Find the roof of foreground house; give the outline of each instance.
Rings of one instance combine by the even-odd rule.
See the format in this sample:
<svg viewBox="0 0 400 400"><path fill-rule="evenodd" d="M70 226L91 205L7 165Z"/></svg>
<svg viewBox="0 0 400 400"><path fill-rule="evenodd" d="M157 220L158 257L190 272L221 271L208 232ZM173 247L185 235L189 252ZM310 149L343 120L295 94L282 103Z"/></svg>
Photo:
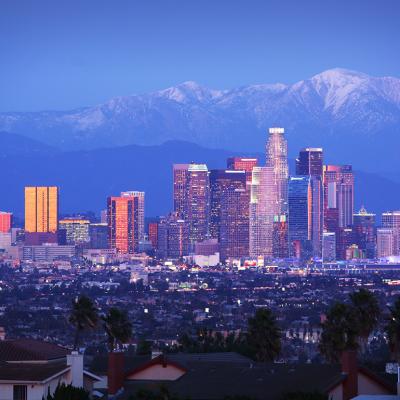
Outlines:
<svg viewBox="0 0 400 400"><path fill-rule="evenodd" d="M49 361L64 358L69 352L69 350L58 345L39 340L27 339L17 339L15 340L8 340L0 341L0 361L16 362L19 361Z"/></svg>

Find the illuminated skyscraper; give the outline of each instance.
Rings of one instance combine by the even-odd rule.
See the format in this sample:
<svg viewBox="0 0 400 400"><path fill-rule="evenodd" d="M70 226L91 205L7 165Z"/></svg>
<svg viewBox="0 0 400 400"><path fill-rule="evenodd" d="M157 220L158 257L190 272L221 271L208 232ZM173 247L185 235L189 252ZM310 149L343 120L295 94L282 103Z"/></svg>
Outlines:
<svg viewBox="0 0 400 400"><path fill-rule="evenodd" d="M222 260L233 257L247 257L249 254L249 192L245 187L245 181L242 188L228 188L224 193L221 200L220 219L220 254Z"/></svg>
<svg viewBox="0 0 400 400"><path fill-rule="evenodd" d="M140 197L136 196L129 196L125 195L118 197L109 197L107 200L108 235L109 245L110 248L114 248L121 253L133 253L138 251L139 242L140 216L139 218L140 208Z"/></svg>
<svg viewBox="0 0 400 400"><path fill-rule="evenodd" d="M210 224L209 226L210 236L215 239L220 239L221 213L221 208L222 200L226 193L231 189L246 189L246 172L242 170L210 170ZM247 204L247 209L249 205ZM246 213L248 216L248 211Z"/></svg>
<svg viewBox="0 0 400 400"><path fill-rule="evenodd" d="M354 176L351 165L336 166L332 165L324 165L324 172L323 182L324 188L324 218L325 230L333 232L337 232L338 228L345 228L353 224L354 204Z"/></svg>
<svg viewBox="0 0 400 400"><path fill-rule="evenodd" d="M12 213L0 211L0 233L6 233L10 232L12 225Z"/></svg>
<svg viewBox="0 0 400 400"><path fill-rule="evenodd" d="M175 164L173 169L174 179L173 185L174 193L174 211L189 225L189 240L191 247L195 243L206 239L209 227L209 196L210 192L209 181L209 172L206 164L193 164Z"/></svg>
<svg viewBox="0 0 400 400"><path fill-rule="evenodd" d="M288 176L287 142L284 136L284 128L274 127L269 129L269 136L266 145L266 167L269 167L273 169L273 181L274 179L276 193L273 194L276 196L277 210L277 215L287 215L288 203L287 197L288 191Z"/></svg>
<svg viewBox="0 0 400 400"><path fill-rule="evenodd" d="M252 178L252 168L258 165L258 159L256 158L231 157L227 159L227 169L232 170L238 170L245 171L246 175L246 182L248 186L249 187L250 187Z"/></svg>
<svg viewBox="0 0 400 400"><path fill-rule="evenodd" d="M25 231L29 233L55 233L58 228L58 187L25 187Z"/></svg>
<svg viewBox="0 0 400 400"><path fill-rule="evenodd" d="M124 191L126 192L121 192L121 197L134 197L138 199L138 229L139 241L144 240L145 228L145 192L139 191Z"/></svg>
<svg viewBox="0 0 400 400"><path fill-rule="evenodd" d="M273 230L274 216L278 215L278 205L276 201L276 192L275 173L273 167L253 167L249 216L249 252L251 257L259 257L257 256L269 257L273 257Z"/></svg>

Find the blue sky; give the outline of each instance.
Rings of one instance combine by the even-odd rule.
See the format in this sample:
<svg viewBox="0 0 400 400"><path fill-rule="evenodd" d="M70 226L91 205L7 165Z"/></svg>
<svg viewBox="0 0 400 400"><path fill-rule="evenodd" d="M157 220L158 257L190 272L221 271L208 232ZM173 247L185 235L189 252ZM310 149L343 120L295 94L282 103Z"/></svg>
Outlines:
<svg viewBox="0 0 400 400"><path fill-rule="evenodd" d="M145 92L174 85L186 80L194 80L211 87L228 88L255 83L283 82L291 83L330 68L339 67L357 70L374 75L391 75L400 77L400 0L265 0L261 1L253 0L185 0L101 1L81 0L77 1L3 0L0 4L0 111L31 111L47 109L66 109L99 103L113 96Z"/></svg>

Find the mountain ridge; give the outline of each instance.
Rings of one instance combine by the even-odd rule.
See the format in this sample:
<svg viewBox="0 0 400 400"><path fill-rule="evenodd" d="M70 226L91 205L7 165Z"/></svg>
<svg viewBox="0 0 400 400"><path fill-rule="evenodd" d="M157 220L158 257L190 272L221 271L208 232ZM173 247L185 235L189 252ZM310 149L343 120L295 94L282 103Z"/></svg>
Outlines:
<svg viewBox="0 0 400 400"><path fill-rule="evenodd" d="M190 80L169 88L137 95L115 97L101 104L68 111L47 111L35 113L0 113L0 130L25 135L49 145L66 150L75 149L94 149L100 147L115 147L133 144L144 145L158 145L170 140L182 140L213 148L224 148L239 151L257 151L264 147L267 127L278 124L285 127L288 134L289 150L293 158L300 147L311 146L322 146L338 155L338 162L355 164L359 168L372 171L376 168L380 171L398 168L394 148L400 144L400 79L393 77L372 77L366 74L340 68L328 70L293 84L260 84L225 90L210 89ZM386 154L383 160L378 158L379 153Z"/></svg>

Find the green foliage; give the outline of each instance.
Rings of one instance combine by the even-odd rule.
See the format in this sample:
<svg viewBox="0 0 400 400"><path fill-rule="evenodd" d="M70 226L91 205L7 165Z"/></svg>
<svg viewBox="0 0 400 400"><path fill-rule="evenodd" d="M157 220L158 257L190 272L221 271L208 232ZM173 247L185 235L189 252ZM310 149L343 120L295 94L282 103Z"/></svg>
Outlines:
<svg viewBox="0 0 400 400"><path fill-rule="evenodd" d="M97 325L99 317L97 308L91 299L85 295L81 295L79 298L75 299L72 303L72 309L69 318L69 322L74 326L76 331L75 335L74 344L74 349L76 350L78 346L80 334L85 330L90 329L94 329Z"/></svg>
<svg viewBox="0 0 400 400"><path fill-rule="evenodd" d="M357 325L357 319L354 308L344 303L335 303L327 313L326 320L323 324L319 348L320 352L330 361L337 362L342 352L346 350L354 350L358 348L357 338L359 331Z"/></svg>
<svg viewBox="0 0 400 400"><path fill-rule="evenodd" d="M274 361L279 356L281 349L281 332L276 322L276 319L271 310L267 308L261 308L256 311L255 316L249 319L248 324L248 328L247 339L249 347L253 350L256 360L261 361Z"/></svg>
<svg viewBox="0 0 400 400"><path fill-rule="evenodd" d="M132 325L129 320L126 312L114 307L111 307L105 316L102 317L104 328L108 337L108 343L110 351L115 350L118 344L123 344L128 342L132 335Z"/></svg>
<svg viewBox="0 0 400 400"><path fill-rule="evenodd" d="M90 397L88 392L82 388L78 388L71 385L72 384L66 385L63 383L58 385L53 395L51 395L49 391L46 397L46 400L89 400ZM44 397L41 399L44 400Z"/></svg>

